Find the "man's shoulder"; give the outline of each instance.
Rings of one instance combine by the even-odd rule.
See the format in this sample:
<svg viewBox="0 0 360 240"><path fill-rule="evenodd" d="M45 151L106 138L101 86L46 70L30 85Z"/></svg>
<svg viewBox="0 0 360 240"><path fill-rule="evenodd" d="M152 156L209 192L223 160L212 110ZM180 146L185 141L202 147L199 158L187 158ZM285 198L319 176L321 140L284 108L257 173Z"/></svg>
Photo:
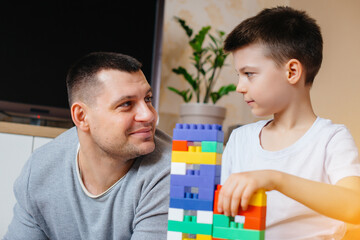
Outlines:
<svg viewBox="0 0 360 240"><path fill-rule="evenodd" d="M61 168L65 168L68 163L73 159L75 159L78 143L78 139L76 129L75 127L66 131L48 143L42 146L35 150L28 160L29 170L31 170L31 176L34 177L39 176L43 176L45 172L49 174L56 174Z"/></svg>
<svg viewBox="0 0 360 240"><path fill-rule="evenodd" d="M50 154L54 157L58 153L63 152L70 148L76 148L78 144L78 139L77 132L75 127L74 127L70 129L61 134L48 143L36 149L32 155L32 157L40 157L44 156L45 157L49 154Z"/></svg>

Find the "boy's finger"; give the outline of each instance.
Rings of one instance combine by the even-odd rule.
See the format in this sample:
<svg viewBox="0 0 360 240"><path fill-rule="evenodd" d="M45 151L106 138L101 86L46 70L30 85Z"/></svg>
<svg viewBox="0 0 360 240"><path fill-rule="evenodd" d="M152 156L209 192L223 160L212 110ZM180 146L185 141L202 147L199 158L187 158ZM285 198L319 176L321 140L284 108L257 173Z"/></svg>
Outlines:
<svg viewBox="0 0 360 240"><path fill-rule="evenodd" d="M248 205L253 194L255 190L254 188L248 186L244 191L241 199L241 206L242 210L246 211L248 207Z"/></svg>
<svg viewBox="0 0 360 240"><path fill-rule="evenodd" d="M234 190L232 195L231 204L231 214L233 217L237 215L239 208L240 202L242 201L242 197L244 189L245 186L242 184L238 184L236 188Z"/></svg>

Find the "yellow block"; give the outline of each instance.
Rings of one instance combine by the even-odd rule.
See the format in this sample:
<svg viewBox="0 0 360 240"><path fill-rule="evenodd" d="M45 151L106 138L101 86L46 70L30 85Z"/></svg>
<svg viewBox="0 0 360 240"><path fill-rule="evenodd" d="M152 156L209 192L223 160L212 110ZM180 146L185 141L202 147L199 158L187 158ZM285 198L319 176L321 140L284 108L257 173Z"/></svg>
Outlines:
<svg viewBox="0 0 360 240"><path fill-rule="evenodd" d="M258 206L266 206L267 204L266 205L267 197L265 192L266 191L262 189L260 190L259 190L255 193L253 195L250 200L249 205Z"/></svg>
<svg viewBox="0 0 360 240"><path fill-rule="evenodd" d="M204 164L221 165L222 154L210 152L189 151L188 152L184 151L172 151L172 156L171 161L174 162L181 162L189 164Z"/></svg>
<svg viewBox="0 0 360 240"><path fill-rule="evenodd" d="M210 235L208 235L196 234L196 239L192 238L188 238L186 237L182 239L184 240L212 240L212 236Z"/></svg>

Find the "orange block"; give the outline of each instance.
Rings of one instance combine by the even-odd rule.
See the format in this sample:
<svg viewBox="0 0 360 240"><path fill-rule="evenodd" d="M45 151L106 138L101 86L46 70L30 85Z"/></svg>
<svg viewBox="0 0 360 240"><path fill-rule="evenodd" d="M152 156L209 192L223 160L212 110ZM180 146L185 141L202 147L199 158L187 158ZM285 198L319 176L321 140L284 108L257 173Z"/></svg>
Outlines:
<svg viewBox="0 0 360 240"><path fill-rule="evenodd" d="M259 207L259 206L248 205L248 209L245 211L239 209L238 214L246 217L261 218L265 218L266 216L266 206Z"/></svg>
<svg viewBox="0 0 360 240"><path fill-rule="evenodd" d="M260 206L248 205L248 210L244 211L240 209L239 210L237 215L245 216L245 218L244 229L263 230L265 230L266 220L266 206ZM214 203L213 210L214 214L221 214L223 213L219 213L217 209L219 193L221 188L221 185L217 185L217 189L215 190Z"/></svg>
<svg viewBox="0 0 360 240"><path fill-rule="evenodd" d="M172 145L172 150L175 151L188 151L188 141L184 140L173 140Z"/></svg>
<svg viewBox="0 0 360 240"><path fill-rule="evenodd" d="M260 219L257 217L245 217L244 229L261 230L265 230L266 226L266 217L260 218Z"/></svg>

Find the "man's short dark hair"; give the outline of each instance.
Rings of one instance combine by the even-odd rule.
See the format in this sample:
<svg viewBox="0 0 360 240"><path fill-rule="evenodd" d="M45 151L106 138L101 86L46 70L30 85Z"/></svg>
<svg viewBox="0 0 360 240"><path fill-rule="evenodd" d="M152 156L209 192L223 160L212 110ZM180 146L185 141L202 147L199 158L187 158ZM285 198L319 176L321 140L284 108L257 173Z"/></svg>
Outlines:
<svg viewBox="0 0 360 240"><path fill-rule="evenodd" d="M94 91L90 90L95 90L101 88L99 81L97 81L97 74L102 70L117 70L131 73L139 71L143 65L139 61L134 58L130 56L118 53L106 52L95 52L87 55L78 60L69 70L66 78L66 82L68 94L69 103L70 107L74 101L78 99L84 100L87 99L92 99Z"/></svg>
<svg viewBox="0 0 360 240"><path fill-rule="evenodd" d="M277 8L265 9L255 16L247 19L240 23L226 38L224 49L227 51L234 51L244 46L254 43L258 43L264 45L267 51L266 55L272 58L279 66L291 59L296 59L300 61L304 68L305 72L305 84L312 85L314 79L320 68L322 60L322 56L323 42L320 29L315 20L309 17L304 11L300 11L287 7L275 7Z"/></svg>

